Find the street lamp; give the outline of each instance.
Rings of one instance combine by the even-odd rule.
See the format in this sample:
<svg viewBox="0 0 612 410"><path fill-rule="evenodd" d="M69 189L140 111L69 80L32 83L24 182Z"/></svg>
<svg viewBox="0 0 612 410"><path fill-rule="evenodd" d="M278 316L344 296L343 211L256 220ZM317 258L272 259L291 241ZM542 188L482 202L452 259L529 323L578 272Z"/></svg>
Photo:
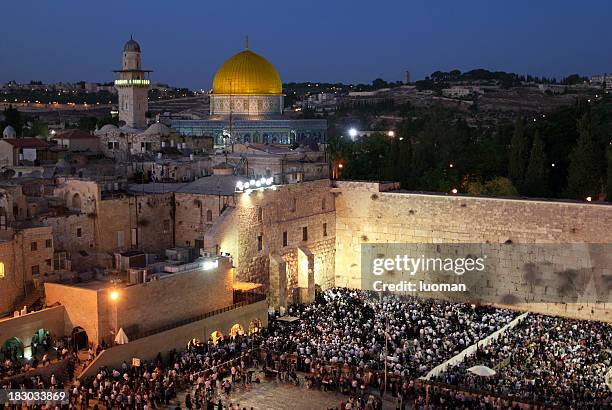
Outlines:
<svg viewBox="0 0 612 410"><path fill-rule="evenodd" d="M119 295L120 294L116 291L112 291L110 294L110 296L111 300L116 301L118 299Z"/></svg>
<svg viewBox="0 0 612 410"><path fill-rule="evenodd" d="M348 132L349 132L349 136L354 140L356 137L358 132L357 131L355 128L350 128Z"/></svg>

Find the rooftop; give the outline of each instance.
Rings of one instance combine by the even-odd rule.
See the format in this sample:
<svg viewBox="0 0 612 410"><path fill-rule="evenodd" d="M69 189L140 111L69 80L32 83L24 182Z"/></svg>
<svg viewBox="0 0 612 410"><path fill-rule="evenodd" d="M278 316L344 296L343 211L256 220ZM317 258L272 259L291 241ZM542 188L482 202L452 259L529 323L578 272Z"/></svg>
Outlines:
<svg viewBox="0 0 612 410"><path fill-rule="evenodd" d="M69 139L73 140L80 139L97 139L99 138L86 132L78 129L70 129L63 131L59 132L53 137L50 139Z"/></svg>
<svg viewBox="0 0 612 410"><path fill-rule="evenodd" d="M1 140L4 141L15 147L20 148L48 148L53 145L45 141L40 139L34 138L21 138L19 139L15 138L10 138Z"/></svg>

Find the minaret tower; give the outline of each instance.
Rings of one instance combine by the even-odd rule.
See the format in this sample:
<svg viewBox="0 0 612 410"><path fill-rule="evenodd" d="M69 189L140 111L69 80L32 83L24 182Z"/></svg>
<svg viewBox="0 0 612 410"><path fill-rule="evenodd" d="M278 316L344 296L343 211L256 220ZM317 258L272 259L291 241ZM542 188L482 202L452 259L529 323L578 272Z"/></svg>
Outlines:
<svg viewBox="0 0 612 410"><path fill-rule="evenodd" d="M124 121L127 126L135 128L144 128L146 124L145 114L148 110L148 91L150 84L150 80L145 78L152 70L143 70L141 66L141 51L140 46L135 40L131 39L124 45L122 57L122 69L113 71L119 74L119 79L115 80L115 86L118 91L119 113L119 121Z"/></svg>

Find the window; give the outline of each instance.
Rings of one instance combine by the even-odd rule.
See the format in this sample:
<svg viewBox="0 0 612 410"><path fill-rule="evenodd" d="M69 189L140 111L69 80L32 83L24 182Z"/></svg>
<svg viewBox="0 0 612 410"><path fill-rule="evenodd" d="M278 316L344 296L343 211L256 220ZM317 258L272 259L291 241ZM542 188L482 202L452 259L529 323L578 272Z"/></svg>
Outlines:
<svg viewBox="0 0 612 410"><path fill-rule="evenodd" d="M82 229L81 227L77 227L76 230L76 235L78 238L82 237Z"/></svg>
<svg viewBox="0 0 612 410"><path fill-rule="evenodd" d="M308 229L307 227L303 227L302 230L302 239L303 241L307 241L308 239Z"/></svg>
<svg viewBox="0 0 612 410"><path fill-rule="evenodd" d="M31 251L36 251L37 249L37 242L31 242Z"/></svg>
<svg viewBox="0 0 612 410"><path fill-rule="evenodd" d="M50 259L46 259L45 261L47 266L50 267L51 267L52 263L52 260Z"/></svg>
<svg viewBox="0 0 612 410"><path fill-rule="evenodd" d="M6 230L7 228L7 224L6 213L3 208L0 208L0 229L2 230Z"/></svg>
<svg viewBox="0 0 612 410"><path fill-rule="evenodd" d="M131 245L133 246L137 246L138 242L138 235L137 228L132 228L131 231Z"/></svg>
<svg viewBox="0 0 612 410"><path fill-rule="evenodd" d="M50 239L46 239L45 242L45 247L47 248L51 248L52 246L52 240Z"/></svg>
<svg viewBox="0 0 612 410"><path fill-rule="evenodd" d="M260 206L257 210L257 220L258 222L262 222L263 218L263 210Z"/></svg>
<svg viewBox="0 0 612 410"><path fill-rule="evenodd" d="M5 277L5 270L4 263L2 262L0 262L0 279L4 279Z"/></svg>
<svg viewBox="0 0 612 410"><path fill-rule="evenodd" d="M163 222L163 230L166 232L170 230L170 221L169 219L165 219Z"/></svg>
<svg viewBox="0 0 612 410"><path fill-rule="evenodd" d="M321 208L324 212L326 209L326 198L324 198L326 197L322 198Z"/></svg>
<svg viewBox="0 0 612 410"><path fill-rule="evenodd" d="M32 275L39 275L40 271L39 269L39 265L34 265L31 267L31 271Z"/></svg>
<svg viewBox="0 0 612 410"><path fill-rule="evenodd" d="M124 231L117 231L117 247L123 247L125 243L124 240Z"/></svg>
<svg viewBox="0 0 612 410"><path fill-rule="evenodd" d="M110 150L117 150L119 145L117 141L109 141L107 144L107 148Z"/></svg>
<svg viewBox="0 0 612 410"><path fill-rule="evenodd" d="M288 235L287 231L284 231L283 234L283 247L286 247L288 244Z"/></svg>
<svg viewBox="0 0 612 410"><path fill-rule="evenodd" d="M212 212L209 208L206 213L206 221L208 222L212 222L213 217L212 216Z"/></svg>
<svg viewBox="0 0 612 410"><path fill-rule="evenodd" d="M262 234L259 234L257 238L257 245L258 251L262 251L263 247L263 238Z"/></svg>
<svg viewBox="0 0 612 410"><path fill-rule="evenodd" d="M53 264L54 270L65 269L66 269L66 253L64 252L56 252L55 254L54 252L54 257Z"/></svg>
<svg viewBox="0 0 612 410"><path fill-rule="evenodd" d="M290 210L291 212L295 212L297 207L297 200L296 198L292 198L292 200L290 202Z"/></svg>
<svg viewBox="0 0 612 410"><path fill-rule="evenodd" d="M323 223L323 236L326 237L327 235L327 223Z"/></svg>

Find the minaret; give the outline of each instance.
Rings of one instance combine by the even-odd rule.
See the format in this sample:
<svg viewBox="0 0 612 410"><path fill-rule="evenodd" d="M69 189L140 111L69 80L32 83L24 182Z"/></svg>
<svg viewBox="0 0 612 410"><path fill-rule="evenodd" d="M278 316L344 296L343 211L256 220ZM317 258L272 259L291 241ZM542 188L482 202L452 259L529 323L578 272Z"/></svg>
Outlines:
<svg viewBox="0 0 612 410"><path fill-rule="evenodd" d="M119 74L119 79L115 80L115 86L118 91L119 113L119 121L124 121L127 126L135 128L144 128L146 124L145 114L148 110L148 91L151 80L144 78L152 70L143 70L141 66L141 51L140 46L135 40L131 39L124 45L122 57L122 69L113 71Z"/></svg>

